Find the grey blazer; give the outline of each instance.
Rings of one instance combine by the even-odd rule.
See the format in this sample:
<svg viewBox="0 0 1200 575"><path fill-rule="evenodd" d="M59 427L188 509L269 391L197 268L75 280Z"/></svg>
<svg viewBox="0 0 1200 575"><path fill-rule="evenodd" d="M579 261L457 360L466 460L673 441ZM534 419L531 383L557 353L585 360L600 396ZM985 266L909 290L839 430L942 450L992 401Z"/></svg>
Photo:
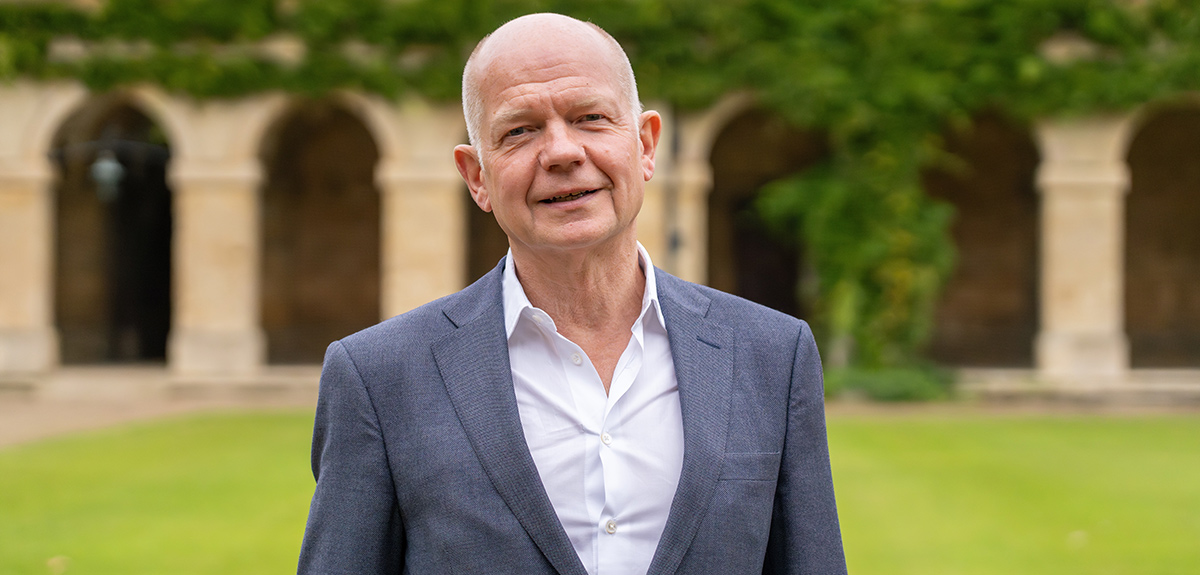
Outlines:
<svg viewBox="0 0 1200 575"><path fill-rule="evenodd" d="M586 574L545 492L524 438L510 375L501 293L502 263L470 287L329 345L325 359L314 427L312 466L317 482L299 561L300 574ZM824 423L821 367L812 335L804 322L728 294L686 282L655 269L677 375L684 428L685 451L681 475L665 528L648 573L726 575L761 573L844 574L846 569L835 505Z"/></svg>

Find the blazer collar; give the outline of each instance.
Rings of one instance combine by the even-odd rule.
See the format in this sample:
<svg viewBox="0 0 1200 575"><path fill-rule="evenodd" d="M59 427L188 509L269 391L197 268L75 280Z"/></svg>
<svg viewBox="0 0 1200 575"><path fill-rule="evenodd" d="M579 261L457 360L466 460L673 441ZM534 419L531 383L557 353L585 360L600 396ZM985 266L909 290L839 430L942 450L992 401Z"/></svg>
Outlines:
<svg viewBox="0 0 1200 575"><path fill-rule="evenodd" d="M711 301L699 288L656 269L679 391L684 431L684 455L680 479L664 530L647 575L669 574L675 572L696 535L716 487L728 435L734 360L733 332L707 317Z"/></svg>
<svg viewBox="0 0 1200 575"><path fill-rule="evenodd" d="M443 314L459 328L432 343L434 357L454 408L478 459L493 485L529 536L556 570L563 575L587 575L585 570L559 521L541 481L524 437L514 393L505 334L501 294L502 261L497 267L448 302Z"/></svg>
<svg viewBox="0 0 1200 575"><path fill-rule="evenodd" d="M448 302L443 314L458 328L432 344L434 356L450 397L475 453L493 484L531 538L559 573L581 575L586 573L545 492L525 440L514 393L505 334L501 287L504 260L494 269ZM716 487L728 432L733 370L733 332L707 318L711 300L697 287L655 268L659 299L666 322L677 378L684 430L684 456L681 474L664 531L649 569L649 575L674 573L695 537Z"/></svg>

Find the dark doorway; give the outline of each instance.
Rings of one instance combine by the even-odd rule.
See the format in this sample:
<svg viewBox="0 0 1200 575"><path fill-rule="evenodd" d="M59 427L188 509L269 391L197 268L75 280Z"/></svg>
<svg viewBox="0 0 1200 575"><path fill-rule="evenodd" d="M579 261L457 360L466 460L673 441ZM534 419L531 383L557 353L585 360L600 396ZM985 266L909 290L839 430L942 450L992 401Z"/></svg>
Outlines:
<svg viewBox="0 0 1200 575"><path fill-rule="evenodd" d="M172 197L165 178L170 154L165 136L152 120L133 105L113 96L95 99L67 120L57 134L50 154L60 176L56 186L56 320L61 342L61 357L63 364L89 364L119 362L164 361L171 322L171 265Z"/></svg>
<svg viewBox="0 0 1200 575"><path fill-rule="evenodd" d="M467 281L473 282L492 270L505 255L509 247L507 237L491 213L482 211L471 197L464 185L462 194L466 203L468 242L467 265Z"/></svg>
<svg viewBox="0 0 1200 575"><path fill-rule="evenodd" d="M1136 135L1129 150L1128 163L1131 173L1131 188L1127 200L1125 271L1125 319L1133 367L1200 367L1200 161L1200 110L1187 108L1162 110L1148 121Z"/></svg>
<svg viewBox="0 0 1200 575"><path fill-rule="evenodd" d="M772 233L754 207L754 201L762 186L774 180L793 174L813 165L826 155L825 140L793 127L780 118L753 109L737 117L724 128L714 143L711 156L713 187L708 200L708 284L717 289L738 295L797 317L808 317L809 306L800 295L801 276L805 273L802 251L796 239Z"/></svg>
<svg viewBox="0 0 1200 575"><path fill-rule="evenodd" d="M1038 198L1035 188L1035 175L1040 155L1028 131L995 113L977 116L969 129L947 136L947 151L959 162L945 168L927 170L923 176L925 190L933 197L953 204L956 213L951 232L957 249L957 265L936 306L933 335L927 351L931 358L946 365L989 367L1028 367L1033 365L1033 341L1038 328Z"/></svg>
<svg viewBox="0 0 1200 575"><path fill-rule="evenodd" d="M262 316L270 364L320 363L329 343L380 321L380 197L373 178L379 155L372 135L355 115L329 102L306 102L294 107L275 127L265 141L262 156L268 178L262 196Z"/></svg>

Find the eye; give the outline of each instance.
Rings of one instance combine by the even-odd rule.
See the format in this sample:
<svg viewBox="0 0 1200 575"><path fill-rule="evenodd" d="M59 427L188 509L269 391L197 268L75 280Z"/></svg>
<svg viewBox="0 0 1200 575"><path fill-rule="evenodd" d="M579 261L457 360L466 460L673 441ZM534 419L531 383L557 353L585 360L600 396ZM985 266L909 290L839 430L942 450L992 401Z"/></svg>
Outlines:
<svg viewBox="0 0 1200 575"><path fill-rule="evenodd" d="M581 117L581 121L590 122L602 120L604 116L598 113L592 113L590 114L586 114Z"/></svg>
<svg viewBox="0 0 1200 575"><path fill-rule="evenodd" d="M527 128L523 127L519 127L509 130L506 134L506 136L517 136L521 135L525 133Z"/></svg>

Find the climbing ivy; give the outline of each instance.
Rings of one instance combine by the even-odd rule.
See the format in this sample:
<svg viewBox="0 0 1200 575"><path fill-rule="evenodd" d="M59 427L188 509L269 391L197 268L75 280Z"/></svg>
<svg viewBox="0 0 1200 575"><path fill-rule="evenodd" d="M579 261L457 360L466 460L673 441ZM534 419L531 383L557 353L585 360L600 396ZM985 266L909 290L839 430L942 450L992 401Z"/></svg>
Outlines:
<svg viewBox="0 0 1200 575"><path fill-rule="evenodd" d="M1125 109L1147 102L1167 100L1200 88L1200 3L1193 0L546 0L111 0L91 13L54 3L0 4L0 78L76 78L98 91L145 81L200 98L229 97L276 89L313 95L348 88L394 97L413 92L438 101L458 98L461 67L478 38L509 18L535 11L562 12L600 24L620 40L630 53L644 98L668 102L679 110L696 109L732 91L750 90L761 105L802 127L828 135L830 154L820 166L767 186L758 205L767 219L803 245L818 277L817 320L833 358L867 367L912 363L928 333L937 292L953 265L953 248L947 232L952 211L921 192L920 171L945 160L940 134L967 127L979 111L1000 111L1018 120ZM300 54L279 57L262 48L281 41L301 44ZM73 42L84 50L63 50Z"/></svg>

